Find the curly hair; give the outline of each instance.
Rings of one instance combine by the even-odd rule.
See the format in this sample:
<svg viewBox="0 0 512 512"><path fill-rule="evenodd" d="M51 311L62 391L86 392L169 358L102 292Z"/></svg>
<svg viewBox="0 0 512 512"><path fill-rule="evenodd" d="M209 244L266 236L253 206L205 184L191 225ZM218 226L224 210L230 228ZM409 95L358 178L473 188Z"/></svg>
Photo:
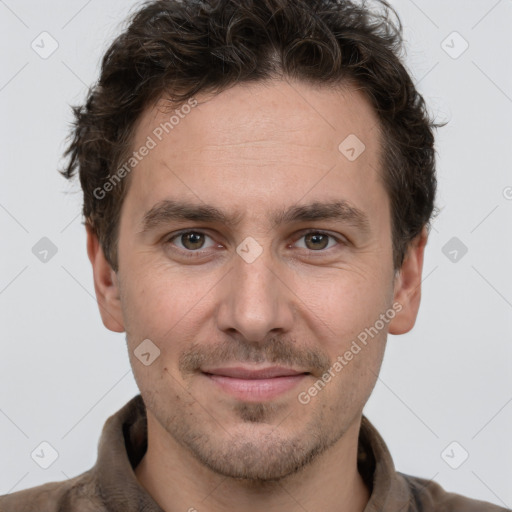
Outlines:
<svg viewBox="0 0 512 512"><path fill-rule="evenodd" d="M306 83L330 86L353 84L366 95L379 119L382 136L381 166L384 185L390 199L394 269L398 270L402 264L409 244L429 222L435 211L434 202L436 190L434 138L433 129L439 126L429 117L423 97L417 91L402 61L403 45L401 21L394 9L384 0L376 0L373 7L346 0L154 0L145 3L129 18L127 28L113 42L104 56L98 81L89 91L84 105L73 107L74 121L65 155L68 159L66 168L58 172L69 179L78 171L84 198L83 209L84 220L96 233L107 260L114 271L118 270L117 246L121 206L129 185L130 179L124 179L115 186L105 186L122 161L129 157L137 120L150 104L165 96L175 105L183 104L199 93L218 93L237 84L282 77L301 80ZM98 197L98 189L105 191Z"/></svg>

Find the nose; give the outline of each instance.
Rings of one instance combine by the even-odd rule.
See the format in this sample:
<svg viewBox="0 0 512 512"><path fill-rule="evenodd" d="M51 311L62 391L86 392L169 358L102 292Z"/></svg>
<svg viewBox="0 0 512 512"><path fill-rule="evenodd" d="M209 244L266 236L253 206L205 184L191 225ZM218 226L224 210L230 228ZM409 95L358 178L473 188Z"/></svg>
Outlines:
<svg viewBox="0 0 512 512"><path fill-rule="evenodd" d="M289 332L294 324L293 292L286 283L286 274L281 263L275 261L268 248L264 248L263 252L253 261L249 262L239 255L235 254L232 268L221 284L221 298L217 313L217 320L218 328L224 332L231 335L237 334L248 342L264 342L270 335L283 334Z"/></svg>

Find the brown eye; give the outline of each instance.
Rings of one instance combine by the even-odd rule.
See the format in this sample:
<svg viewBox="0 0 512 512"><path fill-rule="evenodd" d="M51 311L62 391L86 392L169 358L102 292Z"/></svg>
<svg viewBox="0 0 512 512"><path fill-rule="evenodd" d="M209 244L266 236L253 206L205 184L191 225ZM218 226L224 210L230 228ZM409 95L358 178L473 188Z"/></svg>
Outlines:
<svg viewBox="0 0 512 512"><path fill-rule="evenodd" d="M188 232L180 235L179 237L182 244L186 249L190 250L194 250L201 249L204 244L205 235L203 233L195 232Z"/></svg>
<svg viewBox="0 0 512 512"><path fill-rule="evenodd" d="M165 242L167 245L172 246L184 253L204 253L204 251L200 251L212 248L216 245L209 235L200 231L188 230L190 231L181 231L168 238Z"/></svg>
<svg viewBox="0 0 512 512"><path fill-rule="evenodd" d="M332 255L334 251L341 249L349 245L349 243L343 234L332 234L328 232L310 229L309 231L303 231L296 236L294 245L300 249L305 251L311 256L317 252L319 257L325 255Z"/></svg>
<svg viewBox="0 0 512 512"><path fill-rule="evenodd" d="M189 259L190 262L200 262L213 256L213 253L224 247L214 241L213 237L202 231L193 229L188 229L168 235L163 241L166 252L172 257L179 259Z"/></svg>
<svg viewBox="0 0 512 512"><path fill-rule="evenodd" d="M305 244L308 249L317 250L321 250L326 248L329 243L330 235L325 234L321 233L310 233L304 236Z"/></svg>

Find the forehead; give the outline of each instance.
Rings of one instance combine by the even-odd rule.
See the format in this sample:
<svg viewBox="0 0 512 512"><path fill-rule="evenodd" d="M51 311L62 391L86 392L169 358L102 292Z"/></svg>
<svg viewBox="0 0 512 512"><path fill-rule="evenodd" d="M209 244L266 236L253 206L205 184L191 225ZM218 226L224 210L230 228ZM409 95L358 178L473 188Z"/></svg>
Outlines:
<svg viewBox="0 0 512 512"><path fill-rule="evenodd" d="M248 215L262 214L270 203L281 202L297 203L308 194L308 201L321 201L326 192L332 197L334 191L347 192L354 201L368 202L374 193L383 192L379 172L380 141L378 118L362 92L346 87L333 89L280 80L261 83L237 85L219 94L199 95L183 106L173 106L164 98L143 113L136 127L132 149L136 151L151 146L129 176L131 181L125 201L135 207L140 216L160 201L178 197L202 203L233 206L238 212L246 209Z"/></svg>
<svg viewBox="0 0 512 512"><path fill-rule="evenodd" d="M269 137L264 137L270 134L280 142L299 143L304 146L317 146L327 150L337 149L338 143L351 133L365 139L371 134L376 137L379 125L375 112L362 92L348 84L341 84L337 87L315 86L301 82L274 79L262 82L238 84L220 93L199 94L183 105L173 105L167 98L162 98L142 114L135 132L134 145L143 144L146 136L151 135L159 142L174 144L176 150L194 148L208 143L219 148L235 144L258 143L270 143ZM364 140L372 146L373 140Z"/></svg>

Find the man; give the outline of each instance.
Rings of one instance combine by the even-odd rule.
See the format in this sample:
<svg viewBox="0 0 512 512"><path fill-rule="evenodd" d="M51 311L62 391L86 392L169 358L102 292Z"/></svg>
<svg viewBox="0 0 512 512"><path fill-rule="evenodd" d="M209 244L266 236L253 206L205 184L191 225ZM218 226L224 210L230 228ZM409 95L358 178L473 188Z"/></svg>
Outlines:
<svg viewBox="0 0 512 512"><path fill-rule="evenodd" d="M78 171L83 190L88 249L101 316L107 329L125 334L133 371L140 393L105 423L94 468L65 482L54 482L0 497L0 511L299 511L500 511L500 507L447 492L436 483L396 472L384 441L362 412L374 387L384 354L387 335L407 333L414 325L420 302L423 258L436 189L433 130L422 99L397 56L400 46L400 23L392 24L390 7L382 1L383 11L373 13L350 1L301 1L170 0L146 3L104 56L100 79L77 114L66 178Z"/></svg>

